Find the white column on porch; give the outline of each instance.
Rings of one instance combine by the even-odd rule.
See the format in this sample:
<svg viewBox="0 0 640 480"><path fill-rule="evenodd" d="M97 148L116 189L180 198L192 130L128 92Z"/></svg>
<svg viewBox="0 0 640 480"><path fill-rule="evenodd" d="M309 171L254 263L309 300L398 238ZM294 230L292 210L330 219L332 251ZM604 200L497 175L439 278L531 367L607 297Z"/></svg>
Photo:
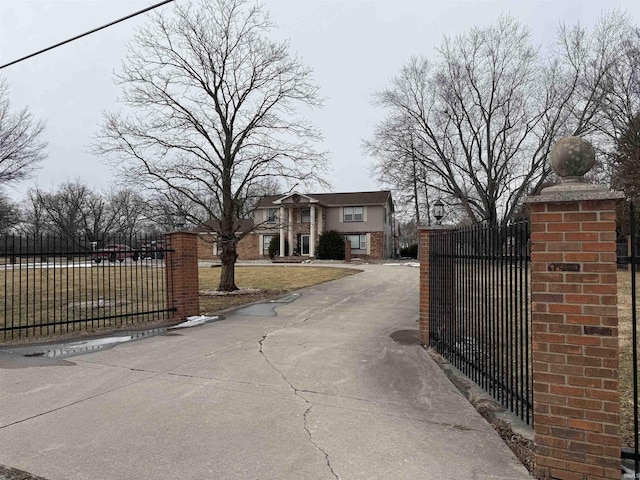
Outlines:
<svg viewBox="0 0 640 480"><path fill-rule="evenodd" d="M317 213L318 217L318 236L322 234L323 232L323 208L319 206L318 209Z"/></svg>
<svg viewBox="0 0 640 480"><path fill-rule="evenodd" d="M294 216L294 212L293 208L289 208L288 211L288 244L289 242L288 256L293 256L293 250L294 246L293 241L293 228Z"/></svg>
<svg viewBox="0 0 640 480"><path fill-rule="evenodd" d="M310 257L315 257L315 246L316 224L315 226L316 220L316 212L315 205L311 204L310 207L310 232L309 249L309 253Z"/></svg>
<svg viewBox="0 0 640 480"><path fill-rule="evenodd" d="M279 221L280 225L279 232L279 248L280 256L286 256L285 247L285 235L284 237L285 232L284 228L285 210L282 205L279 210Z"/></svg>

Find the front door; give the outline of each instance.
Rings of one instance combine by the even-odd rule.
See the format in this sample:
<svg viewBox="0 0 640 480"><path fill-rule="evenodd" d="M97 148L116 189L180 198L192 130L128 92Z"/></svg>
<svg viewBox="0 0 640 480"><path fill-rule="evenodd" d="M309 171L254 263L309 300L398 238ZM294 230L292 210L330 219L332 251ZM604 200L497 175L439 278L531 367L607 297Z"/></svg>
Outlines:
<svg viewBox="0 0 640 480"><path fill-rule="evenodd" d="M310 253L310 235L308 235L303 234L300 238L300 254L303 255L307 255L307 257Z"/></svg>

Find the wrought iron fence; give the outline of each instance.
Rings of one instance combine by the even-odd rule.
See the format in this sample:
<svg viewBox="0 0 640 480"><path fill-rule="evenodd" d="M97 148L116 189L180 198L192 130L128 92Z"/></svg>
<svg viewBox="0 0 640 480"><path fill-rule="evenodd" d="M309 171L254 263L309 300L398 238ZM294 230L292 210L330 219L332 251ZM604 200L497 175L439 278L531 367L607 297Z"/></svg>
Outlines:
<svg viewBox="0 0 640 480"><path fill-rule="evenodd" d="M622 449L623 467L627 473L634 476L629 478L637 478L640 473L639 417L638 392L638 341L637 322L638 318L637 301L637 273L640 260L640 229L636 217L636 208L633 202L629 202L629 236L624 243L624 250L618 250L618 265L628 268L630 279L630 301L631 345L631 369L630 367L631 378L625 378L624 374L627 370L625 364L628 360L627 352L623 350L620 361L621 365L621 386L623 407L622 412L623 447L630 447ZM621 322L625 322L629 312L621 312ZM626 424L633 422L632 435L627 435L630 429ZM632 407L630 413L625 406L631 402ZM620 330L624 329L625 325L620 325ZM624 397L631 396L631 401ZM621 308L627 308L623 304Z"/></svg>
<svg viewBox="0 0 640 480"><path fill-rule="evenodd" d="M135 324L168 317L172 309L167 304L167 282L163 259L173 251L161 238L149 237L107 238L100 242L90 242L83 238L70 237L65 239L43 235L31 237L6 236L0 240L0 337L5 340L27 337L43 336L74 331Z"/></svg>
<svg viewBox="0 0 640 480"><path fill-rule="evenodd" d="M436 231L430 237L430 297L429 301L430 345L461 371L527 423L533 423L532 413L533 395L531 368L529 248L529 222L524 220L493 227L482 225L459 229Z"/></svg>

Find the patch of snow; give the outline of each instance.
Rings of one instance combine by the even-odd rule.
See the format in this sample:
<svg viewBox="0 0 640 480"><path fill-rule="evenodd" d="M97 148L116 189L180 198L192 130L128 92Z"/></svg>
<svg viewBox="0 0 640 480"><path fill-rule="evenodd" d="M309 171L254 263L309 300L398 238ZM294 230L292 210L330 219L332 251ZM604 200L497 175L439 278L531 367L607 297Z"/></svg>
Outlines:
<svg viewBox="0 0 640 480"><path fill-rule="evenodd" d="M187 317L186 321L176 325L168 328L168 330L182 328L187 328L202 325L215 320L219 318L218 316L209 316L202 315L198 316L193 316Z"/></svg>
<svg viewBox="0 0 640 480"><path fill-rule="evenodd" d="M110 337L88 340L89 341L74 342L59 346L46 351L43 356L51 358L70 355L76 353L89 352L132 340L133 336L122 336L118 337Z"/></svg>
<svg viewBox="0 0 640 480"><path fill-rule="evenodd" d="M420 263L418 262L405 262L403 263L385 263L382 265L389 266L403 266L416 267L420 267Z"/></svg>
<svg viewBox="0 0 640 480"><path fill-rule="evenodd" d="M253 288L244 288L233 291L229 292L214 290L207 290L199 291L199 294L205 296L220 296L239 295L261 293L262 291L261 289Z"/></svg>
<svg viewBox="0 0 640 480"><path fill-rule="evenodd" d="M102 299L97 299L99 300L84 302L77 302L69 304L69 307L75 310L81 310L94 309L114 307L125 305L125 302L119 301L114 301Z"/></svg>

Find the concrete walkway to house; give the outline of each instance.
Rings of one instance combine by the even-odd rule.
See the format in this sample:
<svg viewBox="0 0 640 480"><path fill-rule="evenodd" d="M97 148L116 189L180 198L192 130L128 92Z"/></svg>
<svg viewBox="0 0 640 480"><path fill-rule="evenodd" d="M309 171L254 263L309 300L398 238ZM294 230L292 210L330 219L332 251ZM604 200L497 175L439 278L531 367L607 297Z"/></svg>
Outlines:
<svg viewBox="0 0 640 480"><path fill-rule="evenodd" d="M526 479L530 476L490 426L461 395L425 351L414 342L418 309L418 267L364 264L362 273L307 289L274 309L255 307L228 314L224 320L118 345L103 351L60 359L45 359L0 353L0 463L52 480L63 479L248 479L272 480L353 479Z"/></svg>

